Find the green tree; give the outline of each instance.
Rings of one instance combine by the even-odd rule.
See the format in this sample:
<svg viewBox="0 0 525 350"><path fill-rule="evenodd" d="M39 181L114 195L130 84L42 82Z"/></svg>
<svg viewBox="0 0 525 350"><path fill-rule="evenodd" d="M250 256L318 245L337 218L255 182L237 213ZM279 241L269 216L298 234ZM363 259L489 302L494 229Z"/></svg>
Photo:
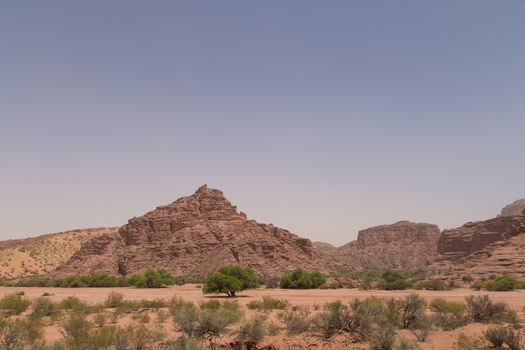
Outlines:
<svg viewBox="0 0 525 350"><path fill-rule="evenodd" d="M210 293L224 293L231 297L235 297L237 291L240 291L248 289L257 288L259 284L258 282L258 278L253 270L248 267L242 267L237 265L223 266L215 273L209 275L206 280L205 284L203 286L203 291L205 294Z"/></svg>

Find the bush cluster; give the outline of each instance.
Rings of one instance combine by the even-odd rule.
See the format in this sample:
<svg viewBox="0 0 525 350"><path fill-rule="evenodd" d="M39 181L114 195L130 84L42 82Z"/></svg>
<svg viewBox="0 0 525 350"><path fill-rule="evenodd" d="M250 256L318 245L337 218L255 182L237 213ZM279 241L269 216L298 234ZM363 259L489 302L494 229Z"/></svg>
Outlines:
<svg viewBox="0 0 525 350"><path fill-rule="evenodd" d="M517 289L525 289L525 281L520 281L513 278L505 275L501 276L497 276L493 275L487 280L481 280L476 282L472 284L472 288L478 290L483 289L489 291L511 291Z"/></svg>
<svg viewBox="0 0 525 350"><path fill-rule="evenodd" d="M326 276L317 271L310 272L299 268L283 275L280 280L279 284L280 288L289 289L307 289L318 288L326 283Z"/></svg>

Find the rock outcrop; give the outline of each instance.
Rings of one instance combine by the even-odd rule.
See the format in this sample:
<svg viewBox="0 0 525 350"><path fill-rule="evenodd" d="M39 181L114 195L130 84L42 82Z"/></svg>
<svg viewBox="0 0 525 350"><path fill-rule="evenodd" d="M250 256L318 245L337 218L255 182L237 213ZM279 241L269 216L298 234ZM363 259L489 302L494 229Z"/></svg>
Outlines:
<svg viewBox="0 0 525 350"><path fill-rule="evenodd" d="M472 222L467 223L459 228L444 230L439 240L438 247L438 251L441 256L440 259L451 260L462 258L478 251L493 243L507 240L515 236L525 233L525 216L513 216L505 217L502 216L484 221Z"/></svg>
<svg viewBox="0 0 525 350"><path fill-rule="evenodd" d="M130 219L128 223L120 228L118 234L100 236L88 242L65 264L54 273L61 276L99 271L115 274L126 275L142 271L150 267L166 269L175 275L203 276L226 264L239 264L252 267L259 273L265 275L276 275L298 267L324 269L324 263L314 251L312 244L308 239L301 238L284 229L250 220L226 199L221 191L202 186L193 195L181 198L171 204L159 207L140 217Z"/></svg>
<svg viewBox="0 0 525 350"><path fill-rule="evenodd" d="M522 216L525 209L525 199L519 199L508 205L503 208L501 212L501 216Z"/></svg>
<svg viewBox="0 0 525 350"><path fill-rule="evenodd" d="M377 226L360 231L357 239L333 251L324 245L316 244L316 251L330 261L333 269L338 270L361 270L373 268L409 268L429 265L437 255L437 245L441 230L434 224L414 223L407 221L401 221L394 224Z"/></svg>

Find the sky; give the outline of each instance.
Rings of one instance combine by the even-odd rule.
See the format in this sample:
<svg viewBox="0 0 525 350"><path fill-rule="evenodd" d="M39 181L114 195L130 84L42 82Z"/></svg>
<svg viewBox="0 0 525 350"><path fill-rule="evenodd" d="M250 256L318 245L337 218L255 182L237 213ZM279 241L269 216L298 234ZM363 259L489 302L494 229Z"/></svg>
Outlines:
<svg viewBox="0 0 525 350"><path fill-rule="evenodd" d="M405 220L434 223L443 229L497 216L503 206L525 195L525 0L486 0L204 1L0 1L0 239L16 238L83 227L120 226L132 218L194 192L202 184L217 188L252 219L286 228L303 237L340 245L356 238L359 229Z"/></svg>

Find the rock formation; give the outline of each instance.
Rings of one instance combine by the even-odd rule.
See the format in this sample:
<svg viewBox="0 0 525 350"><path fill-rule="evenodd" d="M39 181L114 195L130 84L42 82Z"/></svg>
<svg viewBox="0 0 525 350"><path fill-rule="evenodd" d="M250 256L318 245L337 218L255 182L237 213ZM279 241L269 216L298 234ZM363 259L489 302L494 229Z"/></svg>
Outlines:
<svg viewBox="0 0 525 350"><path fill-rule="evenodd" d="M441 230L436 225L421 223L414 223L407 221L401 221L391 225L384 225L373 227L360 231L357 239L333 251L319 244L315 245L316 251L332 263L332 268L338 270L360 270L374 268L409 268L429 265L437 255L437 245Z"/></svg>
<svg viewBox="0 0 525 350"><path fill-rule="evenodd" d="M525 210L525 199L519 199L508 205L503 208L501 212L501 216L520 216L522 215L524 210Z"/></svg>
<svg viewBox="0 0 525 350"><path fill-rule="evenodd" d="M166 269L175 275L203 276L226 264L239 264L252 267L259 273L265 275L275 275L298 267L323 269L324 265L322 261L313 249L312 243L308 240L297 236L284 229L250 220L226 199L221 191L202 186L193 195L181 198L171 204L159 207L140 217L130 219L128 223L120 228L118 234L103 235L88 242L63 266L56 271L55 275L60 276L85 273L97 271L125 275L142 271L150 267Z"/></svg>
<svg viewBox="0 0 525 350"><path fill-rule="evenodd" d="M466 274L479 275L502 274L519 275L525 272L525 215L520 216L502 216L484 221L470 222L458 228L443 231L438 245L439 257L431 267L435 270L459 277Z"/></svg>
<svg viewBox="0 0 525 350"><path fill-rule="evenodd" d="M525 233L525 216L510 216L508 217L498 217L484 221L470 222L458 228L454 229L444 230L439 240L438 247L438 251L441 259L452 260L462 258L476 252L493 243L507 240L520 234Z"/></svg>

